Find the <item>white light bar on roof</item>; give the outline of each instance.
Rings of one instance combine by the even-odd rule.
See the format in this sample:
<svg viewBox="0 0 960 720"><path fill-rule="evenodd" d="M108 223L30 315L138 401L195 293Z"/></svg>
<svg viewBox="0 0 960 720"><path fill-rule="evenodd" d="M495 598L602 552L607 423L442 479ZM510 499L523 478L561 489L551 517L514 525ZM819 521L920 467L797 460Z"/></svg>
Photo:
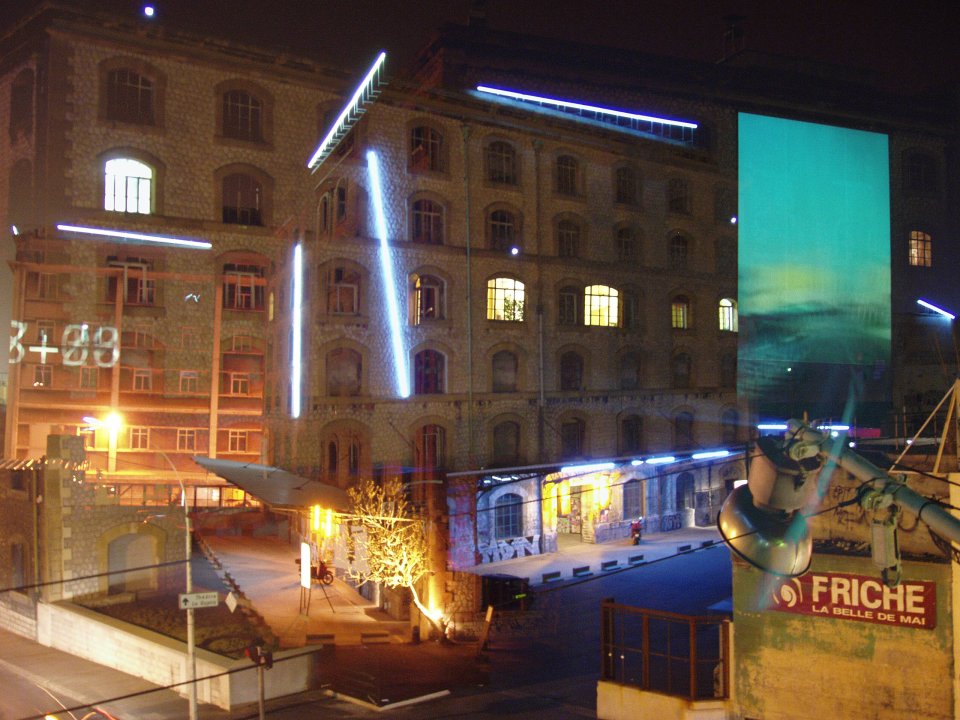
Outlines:
<svg viewBox="0 0 960 720"><path fill-rule="evenodd" d="M657 457L649 458L644 461L648 464L656 465L657 464L666 464L675 462L676 458L673 456L661 456Z"/></svg>
<svg viewBox="0 0 960 720"><path fill-rule="evenodd" d="M756 426L758 430L765 431L785 431L789 428L786 423L763 423Z"/></svg>
<svg viewBox="0 0 960 720"><path fill-rule="evenodd" d="M955 320L955 315L924 300L918 298L917 303L922 306L951 320Z"/></svg>
<svg viewBox="0 0 960 720"><path fill-rule="evenodd" d="M209 249L213 246L210 242L132 232L88 227L59 224L55 227L61 231L114 239L129 240L139 242L185 247L197 249Z"/></svg>
<svg viewBox="0 0 960 720"><path fill-rule="evenodd" d="M307 164L308 169L312 170L324 160L365 110L364 106L378 95L378 89L380 85L379 72L386 58L386 52L381 52L364 78L361 82L329 131L317 148Z"/></svg>
<svg viewBox="0 0 960 720"><path fill-rule="evenodd" d="M557 99L482 85L477 85L477 91L526 102L532 102L544 105L550 105L562 110L574 110L594 113L643 122L647 122L674 126L693 130L698 128L697 123L676 120L602 107L571 101Z"/></svg>

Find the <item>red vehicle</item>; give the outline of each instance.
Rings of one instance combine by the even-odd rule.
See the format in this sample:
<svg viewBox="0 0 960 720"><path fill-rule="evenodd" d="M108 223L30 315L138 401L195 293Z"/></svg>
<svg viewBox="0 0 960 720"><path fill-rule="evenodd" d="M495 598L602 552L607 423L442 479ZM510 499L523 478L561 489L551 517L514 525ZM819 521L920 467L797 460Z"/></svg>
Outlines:
<svg viewBox="0 0 960 720"><path fill-rule="evenodd" d="M643 517L639 517L631 522L630 529L631 538L634 545L639 545L640 543L643 525Z"/></svg>

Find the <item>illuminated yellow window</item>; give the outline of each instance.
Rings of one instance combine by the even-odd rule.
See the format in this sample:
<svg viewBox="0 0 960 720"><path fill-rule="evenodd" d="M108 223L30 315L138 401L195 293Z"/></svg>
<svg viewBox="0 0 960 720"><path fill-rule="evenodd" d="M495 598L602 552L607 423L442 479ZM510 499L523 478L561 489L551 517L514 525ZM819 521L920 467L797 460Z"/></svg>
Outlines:
<svg viewBox="0 0 960 720"><path fill-rule="evenodd" d="M689 326L689 313L690 307L689 300L684 296L676 296L671 303L671 326L675 329L687 329Z"/></svg>
<svg viewBox="0 0 960 720"><path fill-rule="evenodd" d="M497 277L489 280L487 286L487 319L518 322L524 321L525 294L525 288L523 283L515 279L503 277Z"/></svg>
<svg viewBox="0 0 960 720"><path fill-rule="evenodd" d="M930 234L920 231L911 231L909 245L909 265L919 267L932 267L932 240Z"/></svg>
<svg viewBox="0 0 960 720"><path fill-rule="evenodd" d="M729 298L724 298L720 300L718 308L719 316L719 328L721 331L738 332L738 313L736 301Z"/></svg>
<svg viewBox="0 0 960 720"><path fill-rule="evenodd" d="M585 325L595 326L614 327L619 325L620 312L619 301L619 293L616 289L602 285L594 285L585 287L584 293Z"/></svg>

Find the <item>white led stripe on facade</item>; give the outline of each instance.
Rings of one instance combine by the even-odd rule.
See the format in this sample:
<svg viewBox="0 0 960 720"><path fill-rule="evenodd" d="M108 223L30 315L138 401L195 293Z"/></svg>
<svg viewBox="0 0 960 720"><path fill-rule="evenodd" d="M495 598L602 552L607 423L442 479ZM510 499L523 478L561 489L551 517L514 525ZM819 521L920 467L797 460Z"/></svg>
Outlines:
<svg viewBox="0 0 960 720"><path fill-rule="evenodd" d="M557 99L482 85L478 85L476 89L480 92L522 101L551 105L563 109L571 109L608 115L633 120L674 126L693 130L698 128L697 123L669 119L596 106L576 102Z"/></svg>
<svg viewBox="0 0 960 720"><path fill-rule="evenodd" d="M374 81L386 57L386 52L381 52L364 78L361 82L329 131L319 145L307 164L308 169L314 169L319 163L327 152L332 149L334 139L338 133L346 128L351 116L358 117L363 111L362 107L365 94L375 90Z"/></svg>
<svg viewBox="0 0 960 720"><path fill-rule="evenodd" d="M291 328L292 333L291 362L291 417L299 418L301 411L302 368L301 360L302 346L302 275L303 271L302 246L299 242L294 248L293 264Z"/></svg>
<svg viewBox="0 0 960 720"><path fill-rule="evenodd" d="M381 179L378 156L371 149L367 154L368 169L370 178L370 192L373 207L376 233L380 246L380 257L384 294L388 307L388 315L398 391L399 397L406 398L410 396L410 382L406 354L403 344L397 297L401 291L396 284L387 233L386 221L384 211Z"/></svg>
<svg viewBox="0 0 960 720"><path fill-rule="evenodd" d="M209 249L213 246L209 242L140 233L70 225L58 224L56 228L61 231L96 236L106 238L112 238L166 245L185 247L197 249Z"/></svg>

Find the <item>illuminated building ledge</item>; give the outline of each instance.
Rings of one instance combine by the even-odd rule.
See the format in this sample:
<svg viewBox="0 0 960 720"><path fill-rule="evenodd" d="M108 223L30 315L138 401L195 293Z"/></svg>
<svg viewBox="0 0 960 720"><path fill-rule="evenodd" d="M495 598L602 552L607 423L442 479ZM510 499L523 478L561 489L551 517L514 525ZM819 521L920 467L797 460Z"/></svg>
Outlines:
<svg viewBox="0 0 960 720"><path fill-rule="evenodd" d="M687 144L693 143L698 125L692 122L676 120L591 105L573 101L563 100L482 85L478 85L475 92L479 94L514 101L526 105L533 105L535 109L547 109L605 125L621 131L634 132Z"/></svg>

